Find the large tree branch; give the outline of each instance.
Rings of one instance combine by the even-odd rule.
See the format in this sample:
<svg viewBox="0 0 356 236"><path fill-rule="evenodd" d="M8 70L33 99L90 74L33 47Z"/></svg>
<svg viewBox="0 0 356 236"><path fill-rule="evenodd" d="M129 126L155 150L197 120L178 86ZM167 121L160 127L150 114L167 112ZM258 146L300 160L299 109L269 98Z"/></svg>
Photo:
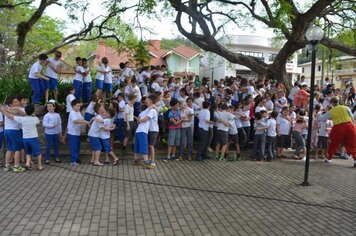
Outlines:
<svg viewBox="0 0 356 236"><path fill-rule="evenodd" d="M24 5L28 5L32 3L33 2L35 1L33 0L29 1L21 2L15 4L11 3L10 3L7 1L3 2L5 3L0 3L0 9L3 8L12 9L19 6Z"/></svg>
<svg viewBox="0 0 356 236"><path fill-rule="evenodd" d="M303 19L305 24L306 23L307 24L312 22L325 8L333 3L334 0L318 0L317 2L313 4L311 8L306 12L303 15Z"/></svg>
<svg viewBox="0 0 356 236"><path fill-rule="evenodd" d="M338 42L332 39L327 37L323 37L320 43L328 47L339 50L340 51L347 53L347 54L352 56L356 56L356 48L348 45L341 42Z"/></svg>

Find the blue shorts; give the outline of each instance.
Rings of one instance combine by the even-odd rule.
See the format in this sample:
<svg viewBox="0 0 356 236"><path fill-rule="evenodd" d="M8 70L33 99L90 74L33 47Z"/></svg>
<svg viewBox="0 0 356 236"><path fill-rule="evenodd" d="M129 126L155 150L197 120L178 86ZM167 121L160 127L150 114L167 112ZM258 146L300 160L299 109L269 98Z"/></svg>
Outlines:
<svg viewBox="0 0 356 236"><path fill-rule="evenodd" d="M5 135L6 147L8 151L20 151L23 149L22 132L21 130L5 130L4 133Z"/></svg>
<svg viewBox="0 0 356 236"><path fill-rule="evenodd" d="M110 92L112 92L113 88L112 89L112 84L110 83L104 83L103 86L103 91Z"/></svg>
<svg viewBox="0 0 356 236"><path fill-rule="evenodd" d="M40 155L41 153L41 148L39 143L38 138L27 138L23 139L23 142L26 155L30 155L34 157L36 157Z"/></svg>
<svg viewBox="0 0 356 236"><path fill-rule="evenodd" d="M101 141L102 147L102 151L106 153L110 153L112 151L110 143L110 139L100 139Z"/></svg>
<svg viewBox="0 0 356 236"><path fill-rule="evenodd" d="M102 80L96 80L96 89L103 90L104 81Z"/></svg>
<svg viewBox="0 0 356 236"><path fill-rule="evenodd" d="M91 147L93 151L100 151L102 150L102 146L101 143L100 138L96 137L93 137L89 136L89 139Z"/></svg>
<svg viewBox="0 0 356 236"><path fill-rule="evenodd" d="M138 132L140 133L135 133L135 140L134 149L134 153L137 154L147 155L148 153L148 134L143 132Z"/></svg>
<svg viewBox="0 0 356 236"><path fill-rule="evenodd" d="M90 121L94 116L94 115L89 113L85 113L84 118L86 121Z"/></svg>
<svg viewBox="0 0 356 236"><path fill-rule="evenodd" d="M0 132L0 150L2 148L2 144L3 140L4 132Z"/></svg>
<svg viewBox="0 0 356 236"><path fill-rule="evenodd" d="M47 77L51 80L47 81L49 82L49 86L47 87L51 90L53 90L57 91L58 89L58 79L53 78L51 77Z"/></svg>
<svg viewBox="0 0 356 236"><path fill-rule="evenodd" d="M41 87L43 90L43 92L47 90L48 90L49 86L49 80L40 79L42 80L40 80L41 86Z"/></svg>

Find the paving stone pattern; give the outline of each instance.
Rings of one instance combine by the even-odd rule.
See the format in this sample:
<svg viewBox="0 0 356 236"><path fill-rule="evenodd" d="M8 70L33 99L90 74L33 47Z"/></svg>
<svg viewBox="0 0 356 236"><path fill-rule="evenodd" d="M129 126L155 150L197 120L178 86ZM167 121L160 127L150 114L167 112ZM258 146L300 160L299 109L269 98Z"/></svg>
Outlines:
<svg viewBox="0 0 356 236"><path fill-rule="evenodd" d="M337 161L330 165L317 161L311 162L310 179L313 186L307 187L298 186L303 180L304 162L279 160L269 163L260 163L248 161L228 162L207 161L201 162L176 162L164 163L158 160L156 169L148 170L132 165L130 160L125 159L117 166L95 167L85 163L79 166L71 166L67 163L53 164L41 172L11 173L0 172L0 235L222 235L356 235L356 169L351 167L351 161Z"/></svg>

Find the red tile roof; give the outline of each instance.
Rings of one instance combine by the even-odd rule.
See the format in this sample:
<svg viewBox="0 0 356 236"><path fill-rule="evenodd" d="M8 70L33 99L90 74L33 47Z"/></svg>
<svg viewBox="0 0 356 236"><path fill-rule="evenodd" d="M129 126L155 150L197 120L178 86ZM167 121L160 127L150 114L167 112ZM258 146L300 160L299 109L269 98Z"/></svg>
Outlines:
<svg viewBox="0 0 356 236"><path fill-rule="evenodd" d="M174 51L175 53L184 57L188 59L190 59L194 57L199 54L199 52L193 48L190 47L185 45L182 45L178 47L173 49L173 53Z"/></svg>

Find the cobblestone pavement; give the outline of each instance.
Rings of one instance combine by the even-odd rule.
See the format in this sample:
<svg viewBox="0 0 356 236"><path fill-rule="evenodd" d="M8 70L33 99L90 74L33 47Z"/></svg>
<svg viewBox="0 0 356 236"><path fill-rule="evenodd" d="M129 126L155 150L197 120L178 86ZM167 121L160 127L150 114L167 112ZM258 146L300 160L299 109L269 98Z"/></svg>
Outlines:
<svg viewBox="0 0 356 236"><path fill-rule="evenodd" d="M86 164L71 167L68 163L52 164L43 171L33 171L22 173L10 173L0 172L0 235L356 235L356 168L351 168L351 161L340 160L328 165L317 160L311 163L310 178L312 186L308 187L299 186L303 179L304 163L299 161L278 160L270 163L259 163L246 160L235 162L218 162L213 160L201 162L176 162L164 163L158 160L156 170L147 170L139 166L133 166L129 160L123 160L119 166L96 167Z"/></svg>

